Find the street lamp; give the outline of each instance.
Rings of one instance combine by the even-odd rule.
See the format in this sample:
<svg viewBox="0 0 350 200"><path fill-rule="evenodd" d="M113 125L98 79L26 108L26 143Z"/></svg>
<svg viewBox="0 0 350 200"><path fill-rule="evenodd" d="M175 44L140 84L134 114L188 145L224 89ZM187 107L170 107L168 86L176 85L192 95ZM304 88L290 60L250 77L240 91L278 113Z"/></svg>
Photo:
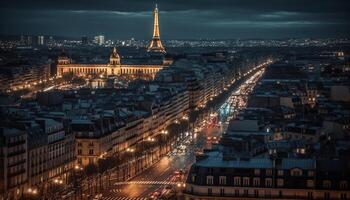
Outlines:
<svg viewBox="0 0 350 200"><path fill-rule="evenodd" d="M33 187L34 188L30 187L27 189L27 194L30 196L34 196L38 194L38 189Z"/></svg>
<svg viewBox="0 0 350 200"><path fill-rule="evenodd" d="M152 142L156 141L155 140L155 138L148 137L147 140L147 141Z"/></svg>
<svg viewBox="0 0 350 200"><path fill-rule="evenodd" d="M74 169L78 171L81 170L83 170L83 166L82 168L81 166L77 164L78 165L75 165Z"/></svg>
<svg viewBox="0 0 350 200"><path fill-rule="evenodd" d="M63 184L63 180L61 179L56 178L55 180L54 178L54 183L59 185Z"/></svg>

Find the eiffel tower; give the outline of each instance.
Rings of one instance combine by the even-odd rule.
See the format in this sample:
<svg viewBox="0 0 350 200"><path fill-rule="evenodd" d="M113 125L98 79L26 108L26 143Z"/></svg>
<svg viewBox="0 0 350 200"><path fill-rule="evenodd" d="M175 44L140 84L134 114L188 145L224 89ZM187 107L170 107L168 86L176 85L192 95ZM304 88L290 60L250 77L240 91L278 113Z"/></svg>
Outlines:
<svg viewBox="0 0 350 200"><path fill-rule="evenodd" d="M158 13L157 3L156 6L153 12L154 20L154 25L153 36L151 41L148 47L148 52L166 53L165 49L162 44L160 38L159 28L158 17Z"/></svg>

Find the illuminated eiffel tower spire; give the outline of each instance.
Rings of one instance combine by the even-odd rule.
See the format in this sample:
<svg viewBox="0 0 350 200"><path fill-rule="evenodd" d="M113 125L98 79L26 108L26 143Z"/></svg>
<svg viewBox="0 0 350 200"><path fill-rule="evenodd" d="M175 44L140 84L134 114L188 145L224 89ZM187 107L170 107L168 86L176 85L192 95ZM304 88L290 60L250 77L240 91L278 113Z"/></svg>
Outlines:
<svg viewBox="0 0 350 200"><path fill-rule="evenodd" d="M156 6L153 12L154 20L154 25L153 36L151 41L148 47L148 51L151 52L157 52L164 53L166 52L165 49L162 44L160 38L159 28L158 17L158 13L157 3Z"/></svg>

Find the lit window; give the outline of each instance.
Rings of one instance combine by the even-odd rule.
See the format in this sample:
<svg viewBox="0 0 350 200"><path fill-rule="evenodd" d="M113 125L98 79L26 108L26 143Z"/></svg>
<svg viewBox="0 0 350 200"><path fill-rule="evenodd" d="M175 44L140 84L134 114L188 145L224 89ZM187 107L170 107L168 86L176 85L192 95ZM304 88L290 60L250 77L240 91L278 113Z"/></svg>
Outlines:
<svg viewBox="0 0 350 200"><path fill-rule="evenodd" d="M249 184L250 178L248 177L244 177L243 180L243 186L249 186Z"/></svg>
<svg viewBox="0 0 350 200"><path fill-rule="evenodd" d="M213 176L207 176L206 181L207 185L213 185Z"/></svg>
<svg viewBox="0 0 350 200"><path fill-rule="evenodd" d="M220 176L219 179L220 185L226 185L226 176Z"/></svg>
<svg viewBox="0 0 350 200"><path fill-rule="evenodd" d="M240 186L241 184L241 178L239 177L234 177L234 185L236 186Z"/></svg>
<svg viewBox="0 0 350 200"><path fill-rule="evenodd" d="M272 185L272 179L270 178L266 178L265 181L265 187L271 187Z"/></svg>
<svg viewBox="0 0 350 200"><path fill-rule="evenodd" d="M260 178L253 178L253 184L255 187L259 187L260 185Z"/></svg>
<svg viewBox="0 0 350 200"><path fill-rule="evenodd" d="M291 176L301 176L302 174L302 170L300 169L294 168L296 169L292 169L291 172Z"/></svg>

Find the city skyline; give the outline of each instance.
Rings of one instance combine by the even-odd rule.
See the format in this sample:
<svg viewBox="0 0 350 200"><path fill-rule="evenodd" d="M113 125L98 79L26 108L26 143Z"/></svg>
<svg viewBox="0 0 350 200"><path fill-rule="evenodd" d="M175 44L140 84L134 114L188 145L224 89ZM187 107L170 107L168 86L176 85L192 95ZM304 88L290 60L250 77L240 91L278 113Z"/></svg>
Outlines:
<svg viewBox="0 0 350 200"><path fill-rule="evenodd" d="M0 4L0 52L0 200L203 200L302 199L347 200L350 195L350 44L349 0L307 0L191 0L135 0L131 1L63 0L59 1L35 0L12 0Z"/></svg>
<svg viewBox="0 0 350 200"><path fill-rule="evenodd" d="M176 39L240 39L254 38L269 39L273 38L328 37L346 37L349 30L348 11L350 3L344 0L333 2L325 0L316 2L318 6L314 6L313 2L293 1L272 1L267 4L256 1L228 1L222 0L216 3L212 1L201 2L167 1L150 2L146 1L117 1L100 3L92 0L85 3L79 1L55 2L37 1L35 2L17 0L13 1L0 3L2 15L0 25L5 28L0 31L0 35L53 35L71 37L80 37L84 35L91 36L101 34L113 39L122 39L134 37L138 39L148 39L152 34L152 10L155 4L158 3L161 18L159 22L163 40Z"/></svg>

